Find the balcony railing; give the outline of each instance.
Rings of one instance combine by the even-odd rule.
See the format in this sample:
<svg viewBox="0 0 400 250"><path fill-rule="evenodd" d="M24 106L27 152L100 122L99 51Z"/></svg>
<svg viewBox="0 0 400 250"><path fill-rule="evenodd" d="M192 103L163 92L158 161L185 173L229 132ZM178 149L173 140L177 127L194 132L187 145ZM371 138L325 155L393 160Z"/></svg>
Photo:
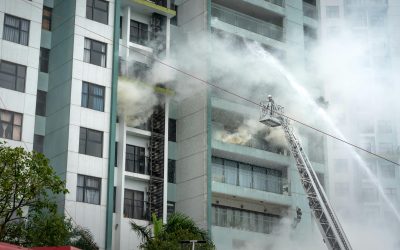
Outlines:
<svg viewBox="0 0 400 250"><path fill-rule="evenodd" d="M141 200L133 200L125 197L124 202L124 209L123 211L124 217L135 219L144 220L150 220L149 204L148 202Z"/></svg>
<svg viewBox="0 0 400 250"><path fill-rule="evenodd" d="M227 184L237 186L268 192L280 194L289 194L289 186L287 178L271 175L263 172L259 172L255 170L247 171L243 171L239 168L233 168L217 164L212 164L212 177L213 181Z"/></svg>
<svg viewBox="0 0 400 250"><path fill-rule="evenodd" d="M279 223L279 217L271 214L245 210L241 209L228 207L213 205L212 208L212 224L216 226L232 228L242 230L268 234L272 233L274 229Z"/></svg>
<svg viewBox="0 0 400 250"><path fill-rule="evenodd" d="M284 0L265 0L265 1L282 7L284 6Z"/></svg>
<svg viewBox="0 0 400 250"><path fill-rule="evenodd" d="M282 41L283 39L283 28L277 25L270 23L241 14L228 9L217 5L213 5L211 9L211 15L221 21L232 25L249 31L267 37L271 38L275 40Z"/></svg>
<svg viewBox="0 0 400 250"><path fill-rule="evenodd" d="M303 2L303 12L304 16L305 16L309 17L313 19L318 19L318 14L316 6L313 5L305 2Z"/></svg>

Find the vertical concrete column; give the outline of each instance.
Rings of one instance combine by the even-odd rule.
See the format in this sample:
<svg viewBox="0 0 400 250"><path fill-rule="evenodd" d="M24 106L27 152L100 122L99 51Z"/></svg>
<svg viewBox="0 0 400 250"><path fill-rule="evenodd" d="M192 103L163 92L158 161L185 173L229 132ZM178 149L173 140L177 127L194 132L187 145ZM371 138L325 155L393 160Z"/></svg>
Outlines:
<svg viewBox="0 0 400 250"><path fill-rule="evenodd" d="M167 202L168 196L167 198L168 190L168 144L169 124L169 98L167 97L165 102L165 123L164 150L164 175L163 202L163 223L166 223L167 219Z"/></svg>
<svg viewBox="0 0 400 250"><path fill-rule="evenodd" d="M119 123L118 154L117 156L120 167L117 172L116 183L117 183L115 200L116 204L116 220L115 225L116 223L115 242L115 249L120 249L122 238L122 232L121 234L123 216L124 198L125 174L124 175L125 170L126 140L126 126L125 121L123 117L121 117Z"/></svg>

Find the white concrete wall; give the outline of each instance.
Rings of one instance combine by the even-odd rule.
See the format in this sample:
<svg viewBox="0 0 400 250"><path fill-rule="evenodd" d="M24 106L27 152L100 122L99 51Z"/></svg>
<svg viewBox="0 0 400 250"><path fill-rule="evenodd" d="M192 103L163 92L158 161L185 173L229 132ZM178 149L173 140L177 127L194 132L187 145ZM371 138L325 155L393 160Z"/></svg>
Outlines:
<svg viewBox="0 0 400 250"><path fill-rule="evenodd" d="M33 145L36 99L37 88L40 46L41 23L42 15L42 10L41 6L43 2L42 0L36 0L32 2L20 0L8 1L10 0L0 0L0 59L27 66L25 88L25 92L20 92L3 88L0 89L0 108L6 110L21 113L23 114L22 135L21 141L7 140L10 146L21 146L28 150L32 149ZM8 41L2 39L3 35L4 19L4 14L8 14L25 19L30 20L29 41L28 46L22 45Z"/></svg>
<svg viewBox="0 0 400 250"><path fill-rule="evenodd" d="M71 192L65 196L65 210L73 219L78 224L89 229L93 234L100 248L104 250L105 244L105 239L108 169L109 131L109 125L111 94L111 80L113 53L112 45L114 18L114 0L109 0L109 8L108 25L93 21L86 18L86 0L76 0L75 25L73 39L73 50L72 69L70 109L69 114L70 118L68 128L69 132L68 141L67 187ZM89 204L76 201L77 174L86 175L101 178L101 198L100 205ZM103 132L103 158L79 154L79 133L80 127L94 129ZM81 107L82 82L84 81L100 85L105 87L105 91L104 112L94 110ZM86 37L107 44L107 54L106 67L102 67L84 62L84 41Z"/></svg>

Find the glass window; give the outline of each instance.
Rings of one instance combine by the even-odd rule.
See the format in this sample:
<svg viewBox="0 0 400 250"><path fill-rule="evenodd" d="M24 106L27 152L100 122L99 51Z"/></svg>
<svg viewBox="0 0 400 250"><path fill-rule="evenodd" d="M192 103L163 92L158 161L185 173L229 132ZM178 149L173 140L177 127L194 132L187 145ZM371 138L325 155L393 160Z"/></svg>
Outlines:
<svg viewBox="0 0 400 250"><path fill-rule="evenodd" d="M80 202L95 204L99 205L100 204L101 182L101 178L94 177L82 175L78 175L77 190L77 201Z"/></svg>
<svg viewBox="0 0 400 250"><path fill-rule="evenodd" d="M93 156L98 157L102 157L103 145L103 132L86 128L81 127L80 130L80 138L79 149L79 153Z"/></svg>
<svg viewBox="0 0 400 250"><path fill-rule="evenodd" d="M4 20L3 39L9 41L23 45L28 45L29 39L29 35L30 21L17 17L6 14Z"/></svg>
<svg viewBox="0 0 400 250"><path fill-rule="evenodd" d="M135 43L143 45L145 45L149 39L149 36L148 25L143 23L138 22L134 20L130 20L130 37L129 41Z"/></svg>
<svg viewBox="0 0 400 250"><path fill-rule="evenodd" d="M350 189L349 190L349 185L348 183L338 182L339 183L335 183L335 194L339 196L345 196L349 195Z"/></svg>
<svg viewBox="0 0 400 250"><path fill-rule="evenodd" d="M19 141L21 141L22 127L22 114L5 110L0 109L0 137L2 138L14 140Z"/></svg>
<svg viewBox="0 0 400 250"><path fill-rule="evenodd" d="M253 188L256 189L264 191L267 191L267 182L266 169L264 168L253 166L253 172L254 170L253 179Z"/></svg>
<svg viewBox="0 0 400 250"><path fill-rule="evenodd" d="M101 0L87 0L86 5L86 16L87 18L104 24L108 24L108 14L109 4L107 1Z"/></svg>
<svg viewBox="0 0 400 250"><path fill-rule="evenodd" d="M46 30L51 31L52 15L52 9L48 7L44 6L43 8L42 21L42 29Z"/></svg>
<svg viewBox="0 0 400 250"><path fill-rule="evenodd" d="M336 170L335 172L339 174L340 173L347 173L348 171L348 161L345 159L335 159L334 163L335 165L335 170Z"/></svg>
<svg viewBox="0 0 400 250"><path fill-rule="evenodd" d="M326 16L329 18L338 18L339 16L339 6L326 6Z"/></svg>
<svg viewBox="0 0 400 250"><path fill-rule="evenodd" d="M381 175L383 178L387 178L391 179L396 178L396 169L394 165L389 165L385 164L380 166L380 171Z"/></svg>
<svg viewBox="0 0 400 250"><path fill-rule="evenodd" d="M237 185L237 177L238 171L237 166L237 162L225 159L224 162L224 169L225 183L233 185Z"/></svg>
<svg viewBox="0 0 400 250"><path fill-rule="evenodd" d="M243 187L251 188L252 186L252 168L250 165L242 163L239 163L239 185Z"/></svg>
<svg viewBox="0 0 400 250"><path fill-rule="evenodd" d="M169 123L168 138L169 141L176 142L176 120L174 119L169 119Z"/></svg>
<svg viewBox="0 0 400 250"><path fill-rule="evenodd" d="M125 170L129 172L139 173L142 174L146 174L145 169L145 148L131 145L126 145L126 157Z"/></svg>
<svg viewBox="0 0 400 250"><path fill-rule="evenodd" d="M125 188L124 199L124 217L138 219L144 219L146 218L145 213L145 209L144 192L134 190L126 189Z"/></svg>
<svg viewBox="0 0 400 250"><path fill-rule="evenodd" d="M83 82L82 87L82 91L81 106L86 108L93 109L99 111L104 111L104 109L105 87L98 85L86 82Z"/></svg>
<svg viewBox="0 0 400 250"><path fill-rule="evenodd" d="M107 45L108 44L100 42L87 38L85 38L84 49L84 62L90 63L96 65L103 67L106 67L106 63Z"/></svg>
<svg viewBox="0 0 400 250"><path fill-rule="evenodd" d="M49 67L49 60L50 50L45 48L40 48L40 71L46 73L48 73Z"/></svg>
<svg viewBox="0 0 400 250"><path fill-rule="evenodd" d="M174 213L175 213L175 202L169 201L167 201L167 217L168 217Z"/></svg>
<svg viewBox="0 0 400 250"><path fill-rule="evenodd" d="M5 61L0 61L0 87L18 91L20 92L24 92L25 90L26 72L26 66L21 65Z"/></svg>
<svg viewBox="0 0 400 250"><path fill-rule="evenodd" d="M271 214L253 211L241 209L240 208L228 207L212 204L212 224L217 226L234 228L242 230L249 231L258 232L268 234L272 232L274 226L279 223L279 216Z"/></svg>
<svg viewBox="0 0 400 250"><path fill-rule="evenodd" d="M176 161L174 160L169 159L168 162L168 182L171 183L176 183Z"/></svg>
<svg viewBox="0 0 400 250"><path fill-rule="evenodd" d="M46 116L46 106L47 92L39 90L37 91L36 104L36 115L42 116Z"/></svg>
<svg viewBox="0 0 400 250"><path fill-rule="evenodd" d="M33 149L35 151L41 153L43 153L44 145L44 136L35 134L34 136Z"/></svg>

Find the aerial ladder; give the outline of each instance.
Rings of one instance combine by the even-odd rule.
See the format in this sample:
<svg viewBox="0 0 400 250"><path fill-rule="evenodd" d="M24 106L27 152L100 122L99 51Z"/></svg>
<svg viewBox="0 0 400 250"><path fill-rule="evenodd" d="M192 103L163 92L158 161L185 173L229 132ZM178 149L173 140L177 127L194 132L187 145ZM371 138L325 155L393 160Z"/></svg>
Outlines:
<svg viewBox="0 0 400 250"><path fill-rule="evenodd" d="M286 138L291 152L295 160L298 172L299 172L301 183L307 196L309 202L309 206L312 211L319 228L323 237L324 242L329 250L351 250L352 248L327 197L308 158L303 150L300 142L294 133L293 129L287 116L285 116L283 107L275 104L270 94L267 101L261 102L261 111L260 122L270 127L275 127L282 126Z"/></svg>

